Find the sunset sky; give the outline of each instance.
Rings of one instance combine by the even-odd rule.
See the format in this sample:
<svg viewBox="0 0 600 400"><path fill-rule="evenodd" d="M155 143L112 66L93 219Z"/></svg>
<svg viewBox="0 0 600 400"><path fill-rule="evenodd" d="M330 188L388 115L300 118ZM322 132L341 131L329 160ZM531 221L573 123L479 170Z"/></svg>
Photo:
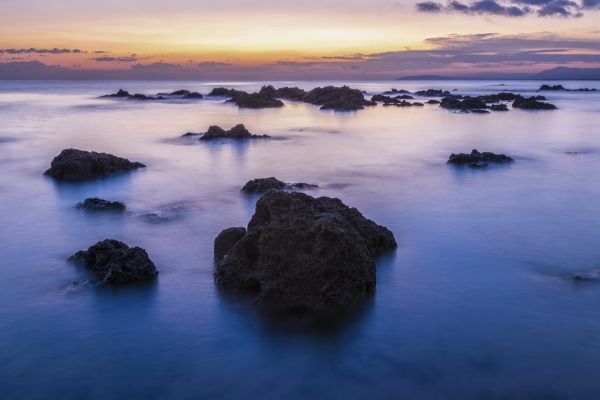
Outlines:
<svg viewBox="0 0 600 400"><path fill-rule="evenodd" d="M600 0L486 0L480 1L308 0L293 2L270 0L255 1L243 0L202 1L194 0L106 0L95 2L76 0L1 0L0 8L0 79L9 62L13 68L34 69L38 74L67 73L73 70L81 77L93 77L103 70L108 75L117 71L155 78L181 76L216 78L304 77L311 78L324 77L390 78L410 74L459 74L489 71L517 72L536 71L557 66L600 67ZM43 64L21 64L32 60Z"/></svg>

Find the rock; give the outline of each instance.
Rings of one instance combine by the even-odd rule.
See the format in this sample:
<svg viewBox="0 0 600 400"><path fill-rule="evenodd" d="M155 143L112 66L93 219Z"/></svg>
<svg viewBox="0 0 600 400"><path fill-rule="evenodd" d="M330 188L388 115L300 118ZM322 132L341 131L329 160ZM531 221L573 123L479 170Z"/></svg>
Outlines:
<svg viewBox="0 0 600 400"><path fill-rule="evenodd" d="M520 97L514 101L512 105L513 108L527 109L548 110L556 109L557 108L554 104L546 103L542 102L533 97L528 98Z"/></svg>
<svg viewBox="0 0 600 400"><path fill-rule="evenodd" d="M442 103L438 100L432 99L430 100L429 100L425 103L430 104L438 104Z"/></svg>
<svg viewBox="0 0 600 400"><path fill-rule="evenodd" d="M121 89L119 89L117 93L101 96L103 98L127 98L131 96L131 95L128 91Z"/></svg>
<svg viewBox="0 0 600 400"><path fill-rule="evenodd" d="M363 109L366 106L371 106L376 104L375 102L366 100L362 92L356 89L352 89L347 86L340 87L328 86L326 87L320 87L313 89L307 93L303 100L308 103L316 105L320 105L322 110L351 111Z"/></svg>
<svg viewBox="0 0 600 400"><path fill-rule="evenodd" d="M302 101L305 96L308 93L304 90L297 87L283 87L277 89L274 97L281 98L289 100L298 101Z"/></svg>
<svg viewBox="0 0 600 400"><path fill-rule="evenodd" d="M258 135L252 134L247 130L243 124L239 124L227 131L222 128L218 126L213 126L209 127L208 131L202 135L199 139L204 141L218 139L234 139L238 140L243 139L250 139L269 138L269 135ZM189 135L189 133L185 135Z"/></svg>
<svg viewBox="0 0 600 400"><path fill-rule="evenodd" d="M484 114L488 114L491 112L485 109L473 109L469 111L472 113Z"/></svg>
<svg viewBox="0 0 600 400"><path fill-rule="evenodd" d="M124 211L126 207L124 203L116 201L110 201L98 198L88 198L81 202L76 204L75 208L82 209L86 211L107 211L120 212Z"/></svg>
<svg viewBox="0 0 600 400"><path fill-rule="evenodd" d="M244 94L248 94L246 92L234 89L229 89L222 87L218 87L220 88L213 88L211 92L210 91L209 96L218 96L229 97L233 97Z"/></svg>
<svg viewBox="0 0 600 400"><path fill-rule="evenodd" d="M448 91L435 89L426 89L428 90L423 90L415 92L415 95L429 97L444 97L449 96L452 94Z"/></svg>
<svg viewBox="0 0 600 400"><path fill-rule="evenodd" d="M509 111L509 110L506 104L494 104L490 106L490 109L494 111Z"/></svg>
<svg viewBox="0 0 600 400"><path fill-rule="evenodd" d="M474 110L485 109L487 106L485 102L479 98L475 97L465 97L461 99L450 96L448 97L444 97L440 103L440 107L448 109L459 110Z"/></svg>
<svg viewBox="0 0 600 400"><path fill-rule="evenodd" d="M132 162L124 158L105 153L90 152L76 149L65 149L51 161L51 166L44 174L59 180L73 182L98 178L117 173L129 171L145 167L144 163Z"/></svg>
<svg viewBox="0 0 600 400"><path fill-rule="evenodd" d="M497 103L501 101L513 101L522 96L519 95L514 93L508 92L501 92L499 93L487 95L480 96L476 97L486 103Z"/></svg>
<svg viewBox="0 0 600 400"><path fill-rule="evenodd" d="M477 168L486 167L490 163L510 163L514 161L512 158L503 154L496 154L489 152L480 152L475 149L469 154L463 153L455 154L453 153L449 158L448 163L458 165L466 165L473 168Z"/></svg>
<svg viewBox="0 0 600 400"><path fill-rule="evenodd" d="M130 247L123 243L116 240L107 239L93 245L86 251L80 251L69 258L69 261L83 265L90 271L101 284L123 284L148 281L154 280L158 274L155 266L148 256L145 250L139 247Z"/></svg>
<svg viewBox="0 0 600 400"><path fill-rule="evenodd" d="M237 95L226 101L236 104L238 107L243 108L259 109L262 108L274 108L283 107L284 103L279 100L272 97L267 96L260 93L256 93L248 94L244 93L244 94Z"/></svg>
<svg viewBox="0 0 600 400"><path fill-rule="evenodd" d="M303 183L286 183L277 179L274 177L267 178L262 178L254 179L248 182L242 187L241 191L248 193L262 194L267 192L270 190L305 190L317 188L318 186L313 184Z"/></svg>
<svg viewBox="0 0 600 400"><path fill-rule="evenodd" d="M405 94L410 94L410 92L406 90L400 89L400 90L393 88L390 90L382 93L382 95L388 95Z"/></svg>
<svg viewBox="0 0 600 400"><path fill-rule="evenodd" d="M236 227L223 230L214 240L214 260L222 260L233 247L246 233L246 229L242 227Z"/></svg>
<svg viewBox="0 0 600 400"><path fill-rule="evenodd" d="M254 294L256 305L277 311L333 312L359 304L373 292L376 283L375 258L385 252L395 249L397 245L393 234L388 229L365 218L357 209L348 207L338 199L325 197L315 198L299 192L270 191L257 201L255 214L249 223L247 231L229 250L223 257L216 259L215 281L221 289ZM218 254L231 245L219 247Z"/></svg>
<svg viewBox="0 0 600 400"><path fill-rule="evenodd" d="M567 90L561 85L551 85L543 84L539 89L539 91L562 91Z"/></svg>

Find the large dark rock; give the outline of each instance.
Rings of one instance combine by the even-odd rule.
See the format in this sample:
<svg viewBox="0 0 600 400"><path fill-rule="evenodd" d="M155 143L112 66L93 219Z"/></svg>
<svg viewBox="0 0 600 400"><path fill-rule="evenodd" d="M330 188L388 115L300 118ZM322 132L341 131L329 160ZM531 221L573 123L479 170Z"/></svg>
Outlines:
<svg viewBox="0 0 600 400"><path fill-rule="evenodd" d="M110 201L98 198L88 198L81 202L76 204L75 208L81 209L86 211L90 211L94 212L99 211L103 211L120 212L124 211L126 207L124 203L116 201Z"/></svg>
<svg viewBox="0 0 600 400"><path fill-rule="evenodd" d="M238 107L243 108L259 109L262 108L276 108L285 106L283 102L270 96L259 93L253 93L249 94L246 93L237 95L226 101L236 104Z"/></svg>
<svg viewBox="0 0 600 400"><path fill-rule="evenodd" d="M384 95L389 95L406 94L410 94L410 92L406 90L400 89L401 90L393 88L391 90L381 93Z"/></svg>
<svg viewBox="0 0 600 400"><path fill-rule="evenodd" d="M319 187L316 185L305 183L288 183L281 181L274 177L270 177L268 178L262 178L254 179L248 182L242 187L241 191L248 193L255 193L262 194L267 192L270 190L300 190L313 189Z"/></svg>
<svg viewBox="0 0 600 400"><path fill-rule="evenodd" d="M347 86L340 87L328 86L326 87L319 87L311 90L304 96L303 101L315 105L320 105L322 110L351 111L363 109L366 106L371 106L377 104L373 101L369 101L364 98L364 94L360 90L352 89Z"/></svg>
<svg viewBox="0 0 600 400"><path fill-rule="evenodd" d="M490 109L494 111L509 111L509 110L506 104L492 104L491 106L490 104Z"/></svg>
<svg viewBox="0 0 600 400"><path fill-rule="evenodd" d="M452 95L449 91L436 89L428 89L426 90L422 90L415 92L415 95L429 97L444 97Z"/></svg>
<svg viewBox="0 0 600 400"><path fill-rule="evenodd" d="M479 168L486 167L490 163L510 163L514 161L511 157L503 154L496 154L489 152L480 152L474 148L470 154L463 153L455 154L451 154L448 161L449 164L462 165L466 165L473 168Z"/></svg>
<svg viewBox="0 0 600 400"><path fill-rule="evenodd" d="M155 279L158 274L156 267L149 257L145 250L139 247L130 247L119 241L110 239L106 239L93 245L86 251L80 251L69 258L69 261L83 265L89 270L100 283L105 284L122 284L149 281Z"/></svg>
<svg viewBox="0 0 600 400"><path fill-rule="evenodd" d="M527 98L523 97L518 97L512 104L512 108L528 109L539 110L552 110L557 108L555 105L537 100L536 98L532 97Z"/></svg>
<svg viewBox="0 0 600 400"><path fill-rule="evenodd" d="M214 241L214 260L222 260L233 247L246 233L246 229L242 227L233 227L221 231Z"/></svg>
<svg viewBox="0 0 600 400"><path fill-rule="evenodd" d="M284 87L276 89L275 97L280 98L296 101L301 101L306 96L307 92L304 90L297 87Z"/></svg>
<svg viewBox="0 0 600 400"><path fill-rule="evenodd" d="M458 98L450 96L443 98L440 104L440 107L448 109L459 110L476 110L485 109L487 106L485 102L479 98L475 97L470 97Z"/></svg>
<svg viewBox="0 0 600 400"><path fill-rule="evenodd" d="M486 103L497 103L501 101L513 101L521 96L517 94L509 92L500 92L500 93L478 96L477 98L485 102Z"/></svg>
<svg viewBox="0 0 600 400"><path fill-rule="evenodd" d="M103 98L127 98L131 96L131 95L128 91L121 89L120 88L117 92L112 94L101 96Z"/></svg>
<svg viewBox="0 0 600 400"><path fill-rule="evenodd" d="M566 89L561 85L550 85L544 84L538 89L541 91L565 91Z"/></svg>
<svg viewBox="0 0 600 400"><path fill-rule="evenodd" d="M269 135L256 135L251 133L247 130L243 124L238 124L229 130L225 130L218 126L210 126L207 132L202 135L199 139L205 141L219 139L234 139L238 140L247 139L252 139L269 138ZM195 134L188 133L183 136L190 136Z"/></svg>
<svg viewBox="0 0 600 400"><path fill-rule="evenodd" d="M219 240L219 249L215 274L215 280L218 286L225 290L246 292L255 296L256 304L276 311L294 311L325 312L343 309L360 303L373 292L376 282L376 272L375 257L397 247L393 232L366 218L356 209L348 207L338 199L325 197L315 198L299 192L269 191L256 203L256 210L245 233L235 244L231 245L231 241ZM226 246L231 248L225 252Z"/></svg>
<svg viewBox="0 0 600 400"><path fill-rule="evenodd" d="M132 162L124 158L105 153L90 152L76 149L65 149L51 161L51 167L44 173L60 181L67 181L74 182L98 178L117 173L129 171L145 167L144 163Z"/></svg>
<svg viewBox="0 0 600 400"><path fill-rule="evenodd" d="M246 92L234 89L228 89L223 87L219 87L217 88L213 88L209 94L209 96L218 96L229 97L233 97L244 94L248 94Z"/></svg>

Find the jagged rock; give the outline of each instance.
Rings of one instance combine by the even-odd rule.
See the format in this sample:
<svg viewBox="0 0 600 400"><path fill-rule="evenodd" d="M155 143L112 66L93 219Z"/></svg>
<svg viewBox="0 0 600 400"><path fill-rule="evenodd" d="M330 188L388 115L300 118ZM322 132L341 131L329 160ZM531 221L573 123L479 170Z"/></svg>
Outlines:
<svg viewBox="0 0 600 400"><path fill-rule="evenodd" d="M514 93L508 92L503 92L499 93L479 96L477 98L485 102L486 103L497 103L503 101L513 101L522 96L519 95Z"/></svg>
<svg viewBox="0 0 600 400"><path fill-rule="evenodd" d="M541 91L562 91L567 90L561 85L550 85L544 84L538 89Z"/></svg>
<svg viewBox="0 0 600 400"><path fill-rule="evenodd" d="M455 154L451 154L448 161L449 164L462 165L466 165L473 168L479 168L486 167L490 163L510 163L514 161L512 158L503 154L496 154L489 152L480 152L475 149L474 148L470 154L463 153Z"/></svg>
<svg viewBox="0 0 600 400"><path fill-rule="evenodd" d="M304 90L297 87L283 87L277 89L274 97L286 99L296 101L302 101L305 96L308 93Z"/></svg>
<svg viewBox="0 0 600 400"><path fill-rule="evenodd" d="M446 97L441 100L440 107L448 109L459 110L470 110L485 109L487 106L485 102L479 98L473 97L465 97L461 99L453 97Z"/></svg>
<svg viewBox="0 0 600 400"><path fill-rule="evenodd" d="M438 100L432 99L430 100L429 100L425 103L430 104L438 104L442 103Z"/></svg>
<svg viewBox="0 0 600 400"><path fill-rule="evenodd" d="M246 92L234 89L229 89L222 87L218 87L220 88L213 88L211 92L210 91L209 96L218 96L229 97L233 97L244 94L248 94Z"/></svg>
<svg viewBox="0 0 600 400"><path fill-rule="evenodd" d="M131 95L128 91L121 89L119 89L117 93L101 96L103 98L112 98L110 97L117 98L127 98L131 96Z"/></svg>
<svg viewBox="0 0 600 400"><path fill-rule="evenodd" d="M446 97L451 95L452 94L448 91L444 90L432 89L426 89L428 90L423 90L415 92L415 95L429 97Z"/></svg>
<svg viewBox="0 0 600 400"><path fill-rule="evenodd" d="M246 229L242 227L233 227L221 231L214 241L214 260L222 260L233 247L246 233Z"/></svg>
<svg viewBox="0 0 600 400"><path fill-rule="evenodd" d="M75 208L82 209L86 211L105 211L120 212L124 211L126 207L124 203L116 201L110 201L98 198L88 198L81 202L76 204Z"/></svg>
<svg viewBox="0 0 600 400"><path fill-rule="evenodd" d="M270 177L268 178L262 178L254 179L248 182L242 187L241 191L248 193L255 193L262 194L267 192L270 190L304 190L317 188L318 186L313 184L303 183L286 183L277 179L274 177Z"/></svg>
<svg viewBox="0 0 600 400"><path fill-rule="evenodd" d="M340 87L328 86L326 87L320 87L313 89L307 93L303 100L308 103L316 105L320 105L322 110L351 111L363 109L366 106L371 106L376 104L375 102L366 100L362 92L356 89L352 89L347 86Z"/></svg>
<svg viewBox="0 0 600 400"><path fill-rule="evenodd" d="M230 241L219 240L220 248L214 252L223 258L216 258L215 282L224 290L247 292L255 296L255 304L278 311L335 312L361 303L374 291L376 280L375 257L398 246L391 231L365 218L357 209L348 207L338 199L325 197L315 198L299 192L269 191L256 203L256 210L244 235L232 246Z"/></svg>
<svg viewBox="0 0 600 400"><path fill-rule="evenodd" d="M390 90L382 93L382 95L388 95L405 94L410 94L410 92L406 90L400 89L401 90L393 88Z"/></svg>
<svg viewBox="0 0 600 400"><path fill-rule="evenodd" d="M512 107L514 108L527 109L550 110L558 108L554 105L549 103L545 103L537 100L533 97L528 98L520 97L513 102Z"/></svg>
<svg viewBox="0 0 600 400"><path fill-rule="evenodd" d="M202 135L199 139L200 140L229 139L248 139L269 138L269 135L256 135L251 133L247 130L243 124L238 124L229 130L225 130L218 126L210 126L207 132ZM190 133L183 136L190 136Z"/></svg>
<svg viewBox="0 0 600 400"><path fill-rule="evenodd" d="M124 158L105 153L90 152L76 149L65 149L51 161L51 166L44 174L58 180L74 182L98 178L117 173L129 171L145 167L144 163L132 162Z"/></svg>
<svg viewBox="0 0 600 400"><path fill-rule="evenodd" d="M506 104L492 104L490 107L491 110L496 111L509 111L509 110Z"/></svg>
<svg viewBox="0 0 600 400"><path fill-rule="evenodd" d="M274 108L283 107L284 103L279 100L260 93L255 93L249 94L243 93L245 94L239 94L226 101L236 104L239 108L250 108L254 109L267 108Z"/></svg>
<svg viewBox="0 0 600 400"><path fill-rule="evenodd" d="M86 251L79 251L68 259L72 262L83 265L90 271L101 284L122 284L148 281L156 279L158 272L154 264L150 259L145 250L139 247L130 247L119 241L110 239L106 239L93 245Z"/></svg>

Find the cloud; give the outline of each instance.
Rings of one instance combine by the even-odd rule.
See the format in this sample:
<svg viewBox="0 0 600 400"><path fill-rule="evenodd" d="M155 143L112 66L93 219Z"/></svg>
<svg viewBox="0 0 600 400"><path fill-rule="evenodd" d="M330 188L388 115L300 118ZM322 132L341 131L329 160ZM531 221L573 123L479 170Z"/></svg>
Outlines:
<svg viewBox="0 0 600 400"><path fill-rule="evenodd" d="M600 8L600 0L583 0L583 3L570 0L479 0L467 2L456 0L449 0L445 5L439 2L429 1L421 2L416 4L416 9L418 12L431 13L460 13L470 15L491 15L509 17L521 17L532 14L542 17L579 17L583 16L583 9Z"/></svg>
<svg viewBox="0 0 600 400"><path fill-rule="evenodd" d="M197 64L198 67L203 68L211 68L209 67L216 68L231 67L233 64L223 62L209 61L205 61Z"/></svg>
<svg viewBox="0 0 600 400"><path fill-rule="evenodd" d="M84 53L81 49L61 49L57 48L49 49L39 49L35 48L21 49L10 48L12 49L0 49L0 54L66 54L73 53L75 54L80 53Z"/></svg>
<svg viewBox="0 0 600 400"><path fill-rule="evenodd" d="M98 57L91 59L98 62L112 62L127 63L139 61L136 55L132 55L130 56L114 57L106 56Z"/></svg>

